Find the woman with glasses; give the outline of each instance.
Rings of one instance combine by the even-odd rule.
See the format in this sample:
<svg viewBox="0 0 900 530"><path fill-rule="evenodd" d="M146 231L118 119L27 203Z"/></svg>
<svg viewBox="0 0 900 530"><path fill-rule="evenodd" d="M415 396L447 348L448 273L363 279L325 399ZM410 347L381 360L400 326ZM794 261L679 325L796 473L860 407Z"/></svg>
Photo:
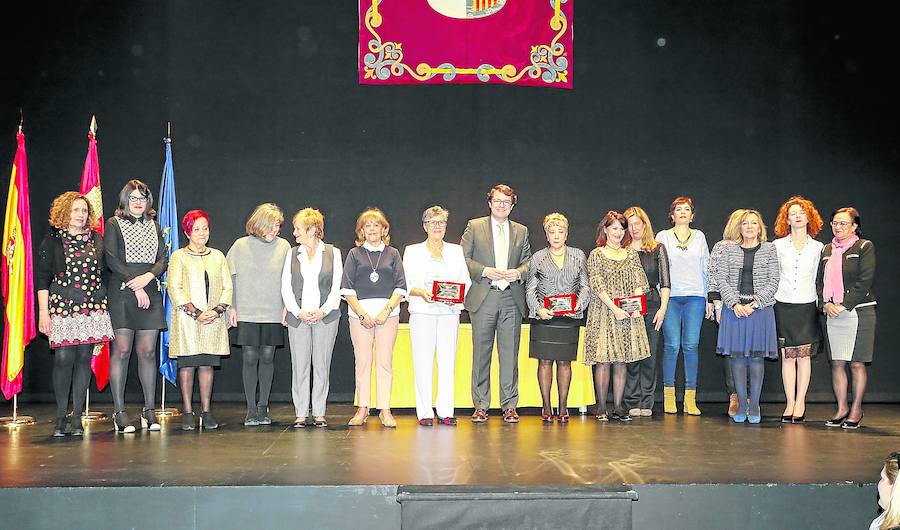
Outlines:
<svg viewBox="0 0 900 530"><path fill-rule="evenodd" d="M423 228L428 238L423 242L407 246L404 251L403 264L409 296L409 327L416 393L416 411L420 426L431 426L435 421L435 407L437 411L437 424L451 426L458 422L454 416L454 378L460 313L463 303L434 299L434 282L451 282L462 285L463 293L467 292L472 283L468 272L461 245L444 242L449 212L440 206L432 206L422 213ZM432 400L433 368L436 361L438 369L438 389L436 399Z"/></svg>
<svg viewBox="0 0 900 530"><path fill-rule="evenodd" d="M153 205L153 196L148 186L140 180L130 180L120 192L118 206L113 216L106 223L104 241L106 262L111 272L108 293L109 310L115 336L111 349L109 372L109 381L115 409L113 419L116 431L134 434L135 430L125 410L124 395L130 358L133 350L137 353L139 377L143 391L144 405L141 415L141 425L152 431L160 431L154 408L158 363L156 354L159 332L167 327L162 300L159 278L166 271L168 263L165 245Z"/></svg>
<svg viewBox="0 0 900 530"><path fill-rule="evenodd" d="M832 367L832 384L837 403L837 412L824 425L849 429L858 429L863 416L862 404L867 382L866 363L872 363L876 322L876 302L872 289L876 265L875 247L871 241L861 238L861 220L858 211L852 207L844 207L832 213L831 226L834 237L823 249L817 276L818 301L826 317L826 345ZM852 377L853 401L849 408L847 401L848 387L847 366L849 362Z"/></svg>

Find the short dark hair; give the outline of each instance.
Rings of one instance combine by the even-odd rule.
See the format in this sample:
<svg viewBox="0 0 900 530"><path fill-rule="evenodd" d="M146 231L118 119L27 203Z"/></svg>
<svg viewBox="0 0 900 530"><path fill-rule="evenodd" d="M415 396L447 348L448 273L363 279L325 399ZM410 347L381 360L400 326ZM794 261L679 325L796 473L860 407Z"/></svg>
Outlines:
<svg viewBox="0 0 900 530"><path fill-rule="evenodd" d="M487 199L489 203L493 199L493 195L495 191L511 197L513 206L517 203L517 196L513 188L505 184L497 184L490 189L487 195Z"/></svg>
<svg viewBox="0 0 900 530"><path fill-rule="evenodd" d="M685 204L689 206L693 214L697 213L696 212L692 198L687 196L677 196L672 202L670 206L669 213L669 217L670 223L674 224L674 212L676 207L681 204Z"/></svg>
<svg viewBox="0 0 900 530"><path fill-rule="evenodd" d="M861 228L861 222L860 215L858 211L855 207L845 207L834 210L831 214L830 219L833 220L836 215L840 213L845 213L849 215L853 221L857 226L855 233L858 237L862 237Z"/></svg>
<svg viewBox="0 0 900 530"><path fill-rule="evenodd" d="M136 190L147 199L146 207L143 216L146 219L153 220L156 216L156 212L153 208L153 197L152 193L147 185L138 179L133 179L128 181L121 191L118 198L118 205L114 213L115 217L126 218L129 214L128 203L131 192Z"/></svg>

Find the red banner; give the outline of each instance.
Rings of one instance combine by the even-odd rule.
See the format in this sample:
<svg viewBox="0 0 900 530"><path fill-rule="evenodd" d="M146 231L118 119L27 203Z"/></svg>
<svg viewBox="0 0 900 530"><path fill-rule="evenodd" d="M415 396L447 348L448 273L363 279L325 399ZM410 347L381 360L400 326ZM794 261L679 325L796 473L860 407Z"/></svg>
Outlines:
<svg viewBox="0 0 900 530"><path fill-rule="evenodd" d="M359 0L359 26L358 71L360 84L512 84L561 88L572 88L573 49L573 0Z"/></svg>

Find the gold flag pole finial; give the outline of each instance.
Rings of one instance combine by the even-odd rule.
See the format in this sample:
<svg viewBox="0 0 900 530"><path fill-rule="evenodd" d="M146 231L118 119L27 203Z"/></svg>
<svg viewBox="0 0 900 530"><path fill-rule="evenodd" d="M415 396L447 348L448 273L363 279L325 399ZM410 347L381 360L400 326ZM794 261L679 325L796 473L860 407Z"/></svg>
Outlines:
<svg viewBox="0 0 900 530"><path fill-rule="evenodd" d="M20 121L18 127L18 133L22 133L24 122L24 113L22 108L20 106Z"/></svg>
<svg viewBox="0 0 900 530"><path fill-rule="evenodd" d="M91 121L90 128L90 132L94 134L96 134L97 128L97 123L95 115L93 115Z"/></svg>
<svg viewBox="0 0 900 530"><path fill-rule="evenodd" d="M169 121L167 121L167 138L171 138L171 122Z"/></svg>

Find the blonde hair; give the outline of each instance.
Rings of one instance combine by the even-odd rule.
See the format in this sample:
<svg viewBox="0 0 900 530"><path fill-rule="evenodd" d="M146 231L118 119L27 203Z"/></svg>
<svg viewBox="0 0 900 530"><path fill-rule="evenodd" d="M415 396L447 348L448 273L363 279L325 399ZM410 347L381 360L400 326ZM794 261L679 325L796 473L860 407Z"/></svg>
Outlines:
<svg viewBox="0 0 900 530"><path fill-rule="evenodd" d="M723 240L730 240L741 243L743 239L740 228L741 224L751 215L757 216L760 228L760 233L758 239L760 243L767 241L767 236L766 227L763 221L762 215L756 210L750 209L737 209L730 215L723 232Z"/></svg>
<svg viewBox="0 0 900 530"><path fill-rule="evenodd" d="M558 212L554 212L545 216L542 223L544 230L547 231L552 225L560 226L568 231L569 226L569 222L567 218L562 214Z"/></svg>
<svg viewBox="0 0 900 530"><path fill-rule="evenodd" d="M645 210L638 206L631 206L624 211L623 216L627 219L632 216L636 216L641 220L644 225L644 231L641 240L641 250L649 252L650 251L655 250L659 243L655 240L655 234L649 217Z"/></svg>
<svg viewBox="0 0 900 530"><path fill-rule="evenodd" d="M441 218L446 222L449 218L449 211L442 207L437 205L428 208L423 212L422 216L422 220L423 224L434 218Z"/></svg>
<svg viewBox="0 0 900 530"><path fill-rule="evenodd" d="M283 224L284 220L283 210L274 203L264 203L257 206L246 222L245 229L248 235L264 238L270 233L276 224Z"/></svg>
<svg viewBox="0 0 900 530"><path fill-rule="evenodd" d="M900 472L900 454L894 451L884 462L884 468L886 476L892 485L891 493L891 499L885 512L885 516L879 530L888 530L896 528L900 525L900 486L898 486L898 472Z"/></svg>
<svg viewBox="0 0 900 530"><path fill-rule="evenodd" d="M390 245L390 235L389 237L390 224L385 215L378 207L369 207L358 216L355 227L356 238L355 242L357 246L361 246L365 241L365 237L363 228L367 221L373 221L381 225L383 229L382 239L385 245Z"/></svg>
<svg viewBox="0 0 900 530"><path fill-rule="evenodd" d="M324 240L324 216L319 210L308 207L298 211L292 218L292 224L300 223L304 227L308 228L312 226L316 227L317 231L316 235L320 240Z"/></svg>

